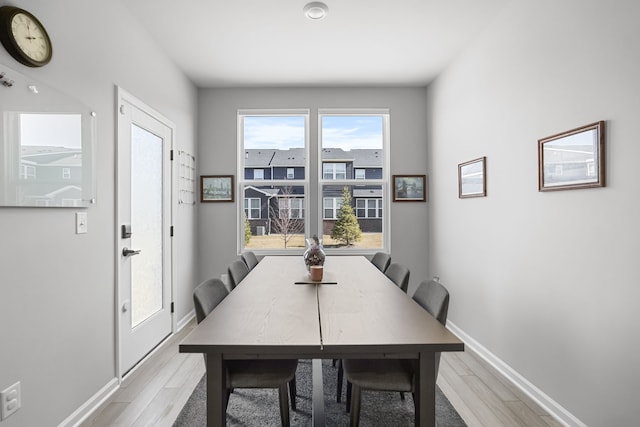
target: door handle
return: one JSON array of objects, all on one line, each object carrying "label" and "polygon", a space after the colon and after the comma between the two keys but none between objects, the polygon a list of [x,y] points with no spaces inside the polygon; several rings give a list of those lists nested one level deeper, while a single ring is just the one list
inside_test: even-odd
[{"label": "door handle", "polygon": [[124,247],[122,251],[122,255],[126,257],[129,256],[140,254],[141,250],[135,250]]}]

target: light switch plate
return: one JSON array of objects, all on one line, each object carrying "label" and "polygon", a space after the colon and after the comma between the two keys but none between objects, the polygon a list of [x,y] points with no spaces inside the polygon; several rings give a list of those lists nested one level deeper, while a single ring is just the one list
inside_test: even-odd
[{"label": "light switch plate", "polygon": [[87,212],[76,212],[76,234],[84,234],[88,232],[88,216]]}]

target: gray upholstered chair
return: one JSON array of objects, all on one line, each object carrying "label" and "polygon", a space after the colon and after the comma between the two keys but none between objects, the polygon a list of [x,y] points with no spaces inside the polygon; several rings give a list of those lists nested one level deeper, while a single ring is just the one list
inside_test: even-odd
[{"label": "gray upholstered chair", "polygon": [[[413,392],[414,402],[419,399],[414,388],[415,361],[403,359],[376,359],[372,360],[346,359],[343,362],[343,367],[347,380],[351,390],[351,395],[347,400],[350,404],[350,426],[355,427],[359,426],[361,395],[361,390],[368,390]],[[438,320],[441,324],[445,325],[448,311],[449,299],[449,294],[445,287],[438,282],[425,280],[421,282],[413,297],[415,301]],[[437,378],[441,353],[437,352],[435,356],[435,377]]]},{"label": "gray upholstered chair", "polygon": [[389,266],[391,261],[391,259],[390,255],[384,252],[377,252],[371,259],[371,263],[375,265],[380,271],[384,273]]},{"label": "gray upholstered chair", "polygon": [[398,286],[403,292],[407,293],[409,281],[410,273],[409,269],[405,266],[401,264],[396,263],[392,263],[386,270],[384,274]]},{"label": "gray upholstered chair", "polygon": [[243,252],[241,256],[243,260],[247,266],[248,270],[250,271],[260,262],[254,252],[250,251],[245,251],[247,252]]},{"label": "gray upholstered chair", "polygon": [[[280,408],[282,425],[286,427],[290,426],[289,407],[289,398],[287,392],[288,384],[292,409],[296,411],[295,392],[295,374],[298,362],[294,360],[232,360],[226,362],[227,368],[227,403],[232,390],[236,388],[278,388]],[[214,278],[202,282],[194,291],[193,296],[197,322],[200,323],[229,293],[221,279]]]},{"label": "gray upholstered chair", "polygon": [[228,272],[230,289],[232,290],[239,285],[242,280],[248,275],[249,271],[248,267],[243,260],[237,259],[228,266]]}]

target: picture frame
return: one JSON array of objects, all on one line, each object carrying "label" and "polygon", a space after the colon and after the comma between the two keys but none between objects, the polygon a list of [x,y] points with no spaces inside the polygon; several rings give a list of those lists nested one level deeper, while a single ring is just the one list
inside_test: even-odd
[{"label": "picture frame", "polygon": [[426,175],[393,175],[393,202],[426,202],[426,193],[427,189],[426,182]]},{"label": "picture frame", "polygon": [[605,187],[605,121],[599,121],[587,125],[538,140],[538,168],[539,172],[538,187],[539,192],[582,188]]},{"label": "picture frame", "polygon": [[486,186],[486,157],[482,157],[465,162],[458,165],[458,182],[459,198],[463,198],[486,197],[487,193]]},{"label": "picture frame", "polygon": [[234,175],[200,175],[200,200],[202,203],[223,202],[234,202]]}]

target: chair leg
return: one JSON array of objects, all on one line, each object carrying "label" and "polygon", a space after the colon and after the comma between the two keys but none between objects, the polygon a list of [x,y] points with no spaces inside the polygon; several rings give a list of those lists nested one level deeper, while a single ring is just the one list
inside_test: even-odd
[{"label": "chair leg", "polygon": [[359,386],[355,385],[352,388],[350,418],[350,427],[358,427],[359,425],[360,412],[361,398],[361,390]]},{"label": "chair leg", "polygon": [[278,389],[279,397],[281,421],[282,421],[282,427],[290,427],[289,410],[288,394],[287,387],[287,383],[280,385]]},{"label": "chair leg", "polygon": [[337,363],[338,368],[337,377],[336,395],[336,399],[337,403],[341,402],[342,391],[344,372],[341,358]]},{"label": "chair leg", "polygon": [[347,412],[349,412],[351,407],[352,391],[352,384],[348,381],[347,380],[346,395],[346,408]]},{"label": "chair leg", "polygon": [[297,411],[296,404],[297,388],[295,375],[289,383],[289,391],[291,404],[291,408],[293,411]]}]

